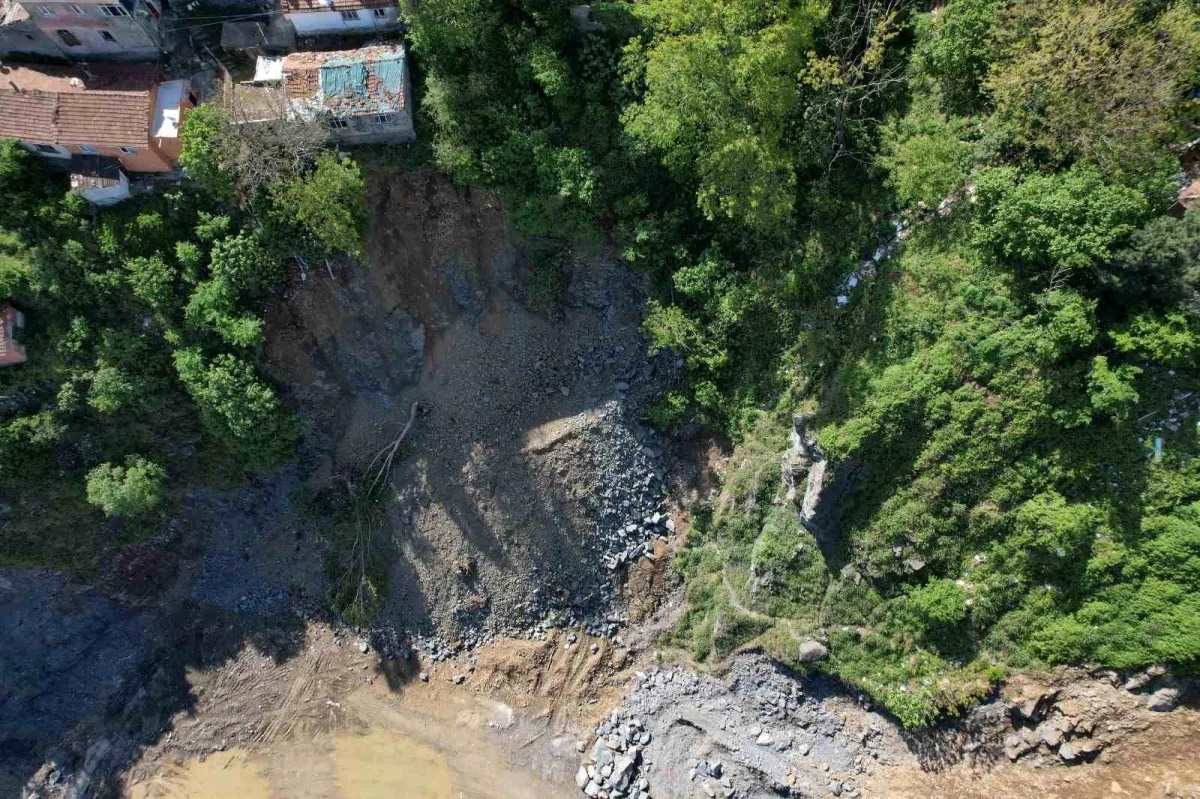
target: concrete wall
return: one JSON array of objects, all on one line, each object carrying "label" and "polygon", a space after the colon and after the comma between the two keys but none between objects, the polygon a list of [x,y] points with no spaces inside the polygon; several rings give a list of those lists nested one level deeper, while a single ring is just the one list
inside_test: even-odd
[{"label": "concrete wall", "polygon": [[58,150],[54,154],[42,152],[35,148],[38,142],[22,140],[22,144],[33,153],[51,159],[68,159],[73,154],[86,155],[93,154],[117,158],[128,172],[172,172],[174,160],[179,156],[179,140],[154,139],[148,146],[133,147],[133,154],[123,152],[119,147],[93,147],[87,150],[75,145],[54,145]]},{"label": "concrete wall", "polygon": [[68,57],[30,18],[0,25],[0,58],[12,57],[23,58],[44,58],[62,62]]},{"label": "concrete wall", "polygon": [[375,114],[348,118],[346,127],[332,129],[333,136],[337,141],[348,145],[382,143],[410,143],[415,141],[415,131],[411,113],[407,110],[394,112],[395,120],[391,125],[382,125],[376,121]]},{"label": "concrete wall", "polygon": [[[157,23],[149,13],[145,2],[138,2],[132,14],[127,16],[106,16],[99,4],[58,2],[58,0],[28,0],[22,3],[31,19],[44,34],[58,45],[63,52],[73,59],[120,60],[134,61],[155,60],[159,55]],[[71,36],[79,44],[67,44]],[[70,35],[65,38],[59,31],[65,31]]]},{"label": "concrete wall", "polygon": [[298,36],[308,36],[353,33],[368,33],[374,30],[396,30],[400,27],[397,7],[381,9],[384,13],[384,17],[376,17],[374,9],[362,9],[357,11],[354,19],[348,20],[342,18],[341,12],[334,11],[312,12],[293,12],[285,15],[288,20],[292,22]]}]

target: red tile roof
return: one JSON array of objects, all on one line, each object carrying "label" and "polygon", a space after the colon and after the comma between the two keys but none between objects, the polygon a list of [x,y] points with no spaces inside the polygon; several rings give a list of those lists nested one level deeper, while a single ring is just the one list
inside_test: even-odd
[{"label": "red tile roof", "polygon": [[22,363],[27,360],[25,348],[14,336],[14,331],[23,325],[23,315],[10,305],[6,304],[0,311],[0,366]]},{"label": "red tile roof", "polygon": [[157,70],[152,66],[93,66],[86,68],[41,66],[0,66],[0,135],[37,143],[68,145],[85,144],[106,147],[148,145],[151,110],[151,91],[155,83]]}]

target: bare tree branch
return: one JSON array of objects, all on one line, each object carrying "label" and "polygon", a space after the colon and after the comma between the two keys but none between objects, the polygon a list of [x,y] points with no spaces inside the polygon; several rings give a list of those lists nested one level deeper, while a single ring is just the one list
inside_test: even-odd
[{"label": "bare tree branch", "polygon": [[229,119],[214,143],[221,168],[234,177],[239,196],[245,198],[280,180],[303,174],[327,148],[329,131],[325,121],[315,118],[301,118],[290,112],[286,92],[281,88],[237,86],[230,94]]}]

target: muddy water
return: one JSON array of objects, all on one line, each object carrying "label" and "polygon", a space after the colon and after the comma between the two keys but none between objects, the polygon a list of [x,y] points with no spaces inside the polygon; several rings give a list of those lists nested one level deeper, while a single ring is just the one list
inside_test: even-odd
[{"label": "muddy water", "polygon": [[401,796],[413,799],[451,799],[471,795],[458,786],[455,777],[441,754],[416,740],[388,730],[375,729],[365,734],[340,734],[324,745],[312,744],[251,754],[243,750],[220,751],[202,761],[192,759],[146,782],[131,787],[130,799],[258,799],[336,797],[343,799],[394,799]]}]

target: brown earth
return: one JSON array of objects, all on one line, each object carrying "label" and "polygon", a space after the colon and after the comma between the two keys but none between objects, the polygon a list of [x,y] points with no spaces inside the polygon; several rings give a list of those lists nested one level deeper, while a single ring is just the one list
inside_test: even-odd
[{"label": "brown earth", "polygon": [[1099,799],[1103,797],[1198,797],[1200,793],[1200,715],[1192,710],[1178,710],[1108,750],[1096,762],[1074,766],[1051,764],[1036,768],[1025,762],[1003,762],[986,770],[963,764],[941,772],[924,771],[918,768],[892,769],[878,772],[865,787],[868,795],[894,797],[940,799],[993,799],[997,797],[1037,797],[1041,799]]},{"label": "brown earth", "polygon": [[[249,645],[219,669],[190,671],[187,678],[195,704],[170,720],[171,733],[149,748],[121,780],[120,793],[141,799],[237,795],[247,799],[271,796],[307,798],[342,796],[512,797],[519,799],[574,796],[572,776],[578,764],[575,743],[606,705],[615,701],[627,679],[633,654],[602,638],[594,642],[584,637],[571,646],[557,633],[546,641],[508,641],[480,650],[472,661],[427,664],[360,651],[357,638],[312,621],[306,625],[302,653],[280,663]],[[416,679],[420,668],[427,668],[428,682]],[[465,677],[461,685],[452,681],[455,674]]]}]

